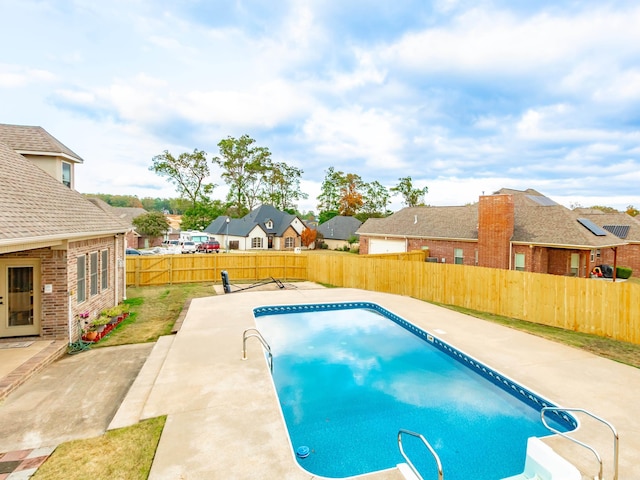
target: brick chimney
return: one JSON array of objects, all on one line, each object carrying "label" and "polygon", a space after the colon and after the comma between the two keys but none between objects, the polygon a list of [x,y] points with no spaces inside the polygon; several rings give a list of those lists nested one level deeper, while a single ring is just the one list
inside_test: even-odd
[{"label": "brick chimney", "polygon": [[509,269],[510,241],[514,232],[515,215],[512,195],[503,194],[483,196],[479,197],[478,216],[478,265],[486,267]]}]

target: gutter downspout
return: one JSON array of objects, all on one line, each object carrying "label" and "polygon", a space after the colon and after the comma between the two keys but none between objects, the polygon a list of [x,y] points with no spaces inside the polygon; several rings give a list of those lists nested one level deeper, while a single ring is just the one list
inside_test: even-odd
[{"label": "gutter downspout", "polygon": [[614,253],[614,257],[613,274],[612,281],[614,282],[616,281],[617,269],[617,247],[613,247]]}]

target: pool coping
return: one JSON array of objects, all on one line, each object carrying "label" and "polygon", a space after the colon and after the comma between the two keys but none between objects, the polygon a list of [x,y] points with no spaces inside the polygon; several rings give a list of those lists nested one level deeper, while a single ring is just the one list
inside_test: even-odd
[{"label": "pool coping", "polygon": [[[257,306],[352,301],[365,301],[375,303],[429,332],[436,332],[449,343],[559,405],[584,408],[612,422],[618,429],[623,442],[620,454],[620,478],[640,478],[640,468],[634,460],[640,455],[640,422],[633,414],[637,404],[637,393],[627,386],[640,384],[640,370],[592,355],[585,352],[408,297],[353,289],[316,289],[245,292],[193,300],[144,404],[142,418],[167,414],[167,419],[149,479],[183,478],[262,478],[309,479],[313,476],[299,467],[293,456],[267,365],[258,342],[250,344],[248,359],[241,361],[242,331],[255,326],[252,310]],[[610,434],[584,421],[576,433],[577,438],[586,437],[605,459],[605,476],[612,457]],[[544,441],[587,473],[597,471],[593,459],[562,439],[551,437]],[[397,469],[360,477],[374,480],[403,479]]]}]

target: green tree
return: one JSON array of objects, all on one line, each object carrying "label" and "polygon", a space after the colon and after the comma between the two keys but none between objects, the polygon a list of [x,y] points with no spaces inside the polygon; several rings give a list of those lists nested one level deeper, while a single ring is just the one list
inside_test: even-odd
[{"label": "green tree", "polygon": [[192,230],[203,231],[216,217],[226,214],[226,206],[221,200],[215,200],[213,201],[206,201],[198,202],[195,206],[191,206],[185,210],[182,216],[181,225],[181,230]]},{"label": "green tree", "polygon": [[322,224],[334,217],[339,215],[339,212],[336,210],[330,210],[326,211],[321,211],[318,217],[318,224]]},{"label": "green tree", "polygon": [[366,214],[368,218],[374,216],[381,216],[387,213],[387,209],[390,199],[390,194],[387,188],[377,181],[363,184],[363,198],[362,213]]},{"label": "green tree", "polygon": [[214,157],[212,161],[222,169],[221,177],[229,187],[227,200],[240,217],[257,206],[265,179],[266,173],[271,166],[271,153],[267,148],[254,146],[255,140],[245,134],[238,139],[230,136],[217,143],[220,150],[220,156]]},{"label": "green tree", "polygon": [[402,195],[403,199],[403,204],[408,207],[412,207],[420,205],[424,205],[424,197],[428,192],[428,187],[421,188],[414,188],[411,177],[405,177],[399,178],[399,184],[390,189],[394,195]]},{"label": "green tree", "polygon": [[334,167],[329,167],[326,171],[324,180],[321,185],[321,194],[317,197],[318,203],[318,208],[321,214],[323,212],[338,211],[340,204],[340,188],[345,182],[345,177],[344,173],[340,171],[336,172]]},{"label": "green tree", "polygon": [[160,155],[153,157],[153,164],[149,169],[157,174],[161,176],[167,177],[169,181],[175,185],[180,197],[188,200],[194,209],[199,202],[208,200],[208,197],[215,187],[215,185],[206,181],[210,175],[210,171],[205,152],[197,149],[192,153],[182,153],[176,158],[166,150]]},{"label": "green tree", "polygon": [[296,202],[302,199],[308,198],[308,194],[301,192],[300,181],[303,171],[297,167],[290,166],[285,163],[275,162],[265,172],[265,179],[261,196],[261,201],[266,204],[269,204],[283,211],[287,211],[297,208]]},{"label": "green tree", "polygon": [[164,214],[160,212],[155,211],[144,214],[138,216],[133,219],[132,223],[136,228],[137,232],[142,235],[152,237],[158,237],[164,235],[170,228],[169,224]]}]

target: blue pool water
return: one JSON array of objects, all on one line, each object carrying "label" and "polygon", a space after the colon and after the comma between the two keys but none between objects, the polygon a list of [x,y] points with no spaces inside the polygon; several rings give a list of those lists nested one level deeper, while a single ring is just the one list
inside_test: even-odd
[{"label": "blue pool water", "polygon": [[[270,307],[261,307],[254,310],[258,328],[271,347],[274,358],[273,377],[294,452],[300,447],[309,447],[309,456],[297,459],[304,469],[314,474],[332,478],[341,478],[391,468],[404,461],[398,450],[397,433],[402,428],[423,434],[440,456],[446,480],[497,480],[523,471],[527,437],[549,435],[540,420],[539,408],[552,404],[477,361],[375,304],[360,303]],[[435,478],[435,463],[425,447],[412,437],[404,437],[403,444],[412,461],[425,478]],[[552,424],[559,430],[575,428],[574,419],[565,416]]]}]

